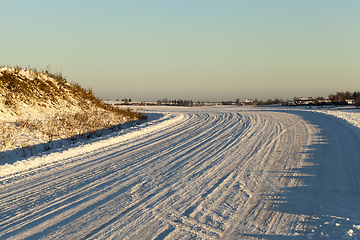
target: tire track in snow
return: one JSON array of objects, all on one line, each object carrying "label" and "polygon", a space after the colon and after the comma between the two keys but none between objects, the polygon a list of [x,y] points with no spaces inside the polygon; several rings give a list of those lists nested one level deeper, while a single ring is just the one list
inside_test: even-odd
[{"label": "tire track in snow", "polygon": [[[88,175],[88,173],[84,173],[83,171],[78,172],[77,170],[75,175],[80,176],[81,179],[85,178],[84,176]],[[37,214],[41,215],[42,211],[43,212],[49,211],[49,209],[44,209],[40,212],[37,212]],[[47,192],[48,190],[48,188],[42,189],[41,190],[42,191]],[[34,188],[29,187],[28,189],[32,190],[30,191],[33,192],[34,190]],[[77,194],[71,193],[71,197],[73,198],[74,196],[72,195],[78,195],[78,192]],[[91,172],[91,175],[97,174],[97,172]],[[12,218],[11,220],[11,224],[15,224]],[[189,123],[186,127],[187,131],[189,128]],[[71,183],[75,181],[74,180],[73,178],[72,181],[67,181]],[[70,187],[65,185],[63,188],[68,188]],[[60,180],[58,179],[56,179],[56,182],[60,182]],[[24,221],[24,219],[20,219],[19,222],[22,221],[20,222]],[[78,202],[74,200],[76,199],[72,199],[72,201],[74,202]],[[56,204],[59,204],[58,198]],[[92,165],[97,165],[94,163],[92,163]],[[152,155],[154,155],[154,153],[149,154]],[[40,184],[41,187],[44,184]],[[103,182],[102,185],[105,185]],[[25,216],[28,217],[28,214]],[[198,122],[195,123],[199,124]],[[13,205],[14,203],[10,204]],[[195,127],[197,127],[196,124]],[[39,191],[37,192],[40,192],[40,189]],[[88,167],[90,166],[85,166]],[[67,177],[69,176],[64,176]],[[5,226],[8,227],[10,226]],[[174,132],[173,130],[172,132]],[[174,137],[173,135],[172,137]],[[87,185],[86,187],[88,187]],[[156,158],[156,155],[155,156]],[[102,160],[103,162],[103,159]]]},{"label": "tire track in snow", "polygon": [[[262,189],[271,188],[275,192],[278,182],[270,179],[270,166],[277,166],[274,170],[286,167],[285,158],[290,150],[276,151],[285,140],[290,143],[294,136],[292,130],[285,134],[283,133],[299,120],[294,115],[269,112],[239,112],[226,110],[222,112],[185,112],[183,121],[157,130],[148,135],[119,143],[113,143],[111,146],[65,160],[63,164],[48,168],[28,176],[23,176],[1,186],[0,203],[1,214],[0,227],[0,237],[24,239],[32,237],[54,239],[66,236],[70,239],[104,239],[109,237],[145,239],[164,239],[189,235],[208,238],[216,238],[234,233],[236,229],[232,227],[237,221],[234,216],[249,222],[255,222],[264,217],[273,218],[262,201]],[[259,213],[252,218],[240,218],[239,213],[244,212]],[[300,143],[295,147],[303,147]],[[155,225],[158,229],[150,228]],[[251,201],[259,203],[254,205]]]},{"label": "tire track in snow", "polygon": [[[16,186],[13,191],[8,194],[5,193],[3,200],[10,205],[19,204],[17,203],[23,199],[18,196],[21,196],[21,192],[24,191],[28,193],[24,199],[24,201],[41,192],[48,192],[50,188],[55,188],[59,185],[67,189],[71,189],[73,184],[77,187],[76,182],[83,182],[85,178],[89,175],[96,175],[100,172],[104,172],[105,168],[111,167],[107,161],[106,163],[107,158],[111,159],[117,155],[111,155],[110,157],[103,157],[94,161],[87,161],[83,163],[76,167],[81,167],[81,169],[76,169],[69,176],[68,170],[61,174],[61,176],[49,179],[44,179],[38,178],[34,183],[36,184],[29,186],[25,186],[25,188],[18,189]],[[103,167],[97,165],[102,162],[106,162]],[[119,155],[124,154],[133,149],[126,151],[117,154]],[[57,185],[53,185],[52,186],[53,182],[57,182]],[[12,202],[11,199],[16,200],[17,202]],[[71,181],[65,181],[62,179],[67,179]],[[41,189],[37,190],[40,185]],[[108,172],[104,173],[108,175]],[[144,146],[139,146],[140,148]],[[45,186],[50,185],[50,187]],[[134,162],[131,163],[134,164]]]}]

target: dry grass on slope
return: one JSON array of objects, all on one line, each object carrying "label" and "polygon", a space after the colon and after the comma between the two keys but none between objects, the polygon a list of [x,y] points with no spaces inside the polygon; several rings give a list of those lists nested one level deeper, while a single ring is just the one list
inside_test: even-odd
[{"label": "dry grass on slope", "polygon": [[46,72],[40,72],[28,69],[0,67],[0,151],[10,150],[16,148],[22,148],[41,143],[48,143],[58,139],[72,139],[77,136],[88,136],[97,131],[104,129],[112,129],[126,122],[147,118],[142,113],[136,112],[129,109],[124,110],[107,105],[95,97],[91,89],[86,89],[77,84],[69,84],[61,74],[53,74]]}]

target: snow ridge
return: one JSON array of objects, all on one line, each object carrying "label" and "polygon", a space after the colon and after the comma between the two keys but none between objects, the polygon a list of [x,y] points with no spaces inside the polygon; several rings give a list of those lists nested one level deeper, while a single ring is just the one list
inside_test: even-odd
[{"label": "snow ridge", "polygon": [[354,126],[358,128],[360,128],[360,109],[358,110],[314,110],[314,111],[329,115],[335,116],[335,117],[346,120],[348,122]]}]

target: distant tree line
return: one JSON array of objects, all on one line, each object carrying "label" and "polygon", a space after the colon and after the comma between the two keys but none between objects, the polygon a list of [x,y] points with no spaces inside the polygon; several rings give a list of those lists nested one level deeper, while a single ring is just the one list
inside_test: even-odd
[{"label": "distant tree line", "polygon": [[233,101],[222,101],[222,105],[234,105]]},{"label": "distant tree line", "polygon": [[[132,100],[130,97],[129,99],[125,98],[126,99],[121,99],[122,102],[124,102],[124,105],[130,105],[132,101]],[[119,101],[119,99],[116,99],[116,101]]]},{"label": "distant tree line", "polygon": [[338,92],[334,95],[335,94],[329,94],[328,99],[332,101],[332,102],[345,103],[346,100],[351,100],[355,101],[355,103],[358,107],[360,104],[360,93],[359,91],[352,93],[351,93],[348,91],[344,92]]},{"label": "distant tree line", "polygon": [[224,105],[235,105],[233,104],[237,105],[241,105],[240,99],[238,98],[234,101],[236,102],[230,101],[232,100],[228,101],[222,101],[221,104]]},{"label": "distant tree line", "polygon": [[[190,107],[194,106],[194,102],[191,100],[184,100],[180,99],[176,100],[168,100],[166,97],[165,99],[159,100],[157,101],[157,105],[174,106],[183,106]],[[201,104],[199,101],[198,104],[202,105]]]},{"label": "distant tree line", "polygon": [[293,100],[285,100],[276,98],[273,100],[269,98],[266,102],[260,101],[256,99],[253,101],[244,104],[253,105],[282,105],[286,106],[307,105],[313,105],[317,106],[324,105],[353,105],[360,106],[360,92],[358,91],[352,93],[348,91],[344,92],[336,92],[336,94],[330,93],[327,99],[321,96],[316,97],[314,98],[310,97],[306,98],[294,97]]},{"label": "distant tree line", "polygon": [[[314,98],[312,97],[303,98],[301,97],[295,97],[291,100],[285,100],[277,98],[273,99],[269,99],[266,101],[256,99],[252,100],[246,99],[245,102],[241,102],[238,97],[234,103],[232,100],[222,101],[221,104],[224,105],[248,105],[267,106],[271,105],[292,106],[305,105],[309,106],[334,105],[353,105],[360,106],[360,91],[352,92],[347,91],[345,92],[338,92],[329,94],[327,98],[320,96]],[[184,106],[188,107],[197,106],[205,106],[204,102],[196,101],[198,102],[193,102],[193,100],[188,100],[176,99],[170,100],[166,98],[164,99],[160,99],[153,105],[178,106]],[[131,98],[122,99],[125,105],[130,105],[132,102]],[[145,105],[145,102],[141,102],[141,105]],[[206,105],[211,105],[208,101]],[[146,104],[149,105],[149,103]]]}]

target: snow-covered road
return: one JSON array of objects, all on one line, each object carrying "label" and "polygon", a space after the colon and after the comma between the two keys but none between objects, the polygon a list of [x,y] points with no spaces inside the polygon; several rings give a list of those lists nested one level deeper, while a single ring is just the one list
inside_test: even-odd
[{"label": "snow-covered road", "polygon": [[[21,167],[22,172],[7,170],[12,166],[3,166],[0,176],[0,239],[206,239],[317,239],[323,237],[334,239],[354,239],[360,235],[360,130],[343,120],[319,113],[303,111],[240,110],[236,108],[173,108],[164,120],[155,120],[147,126],[120,136],[69,148],[63,151],[50,153],[23,162],[31,167]],[[38,160],[42,165],[28,164]]]}]

